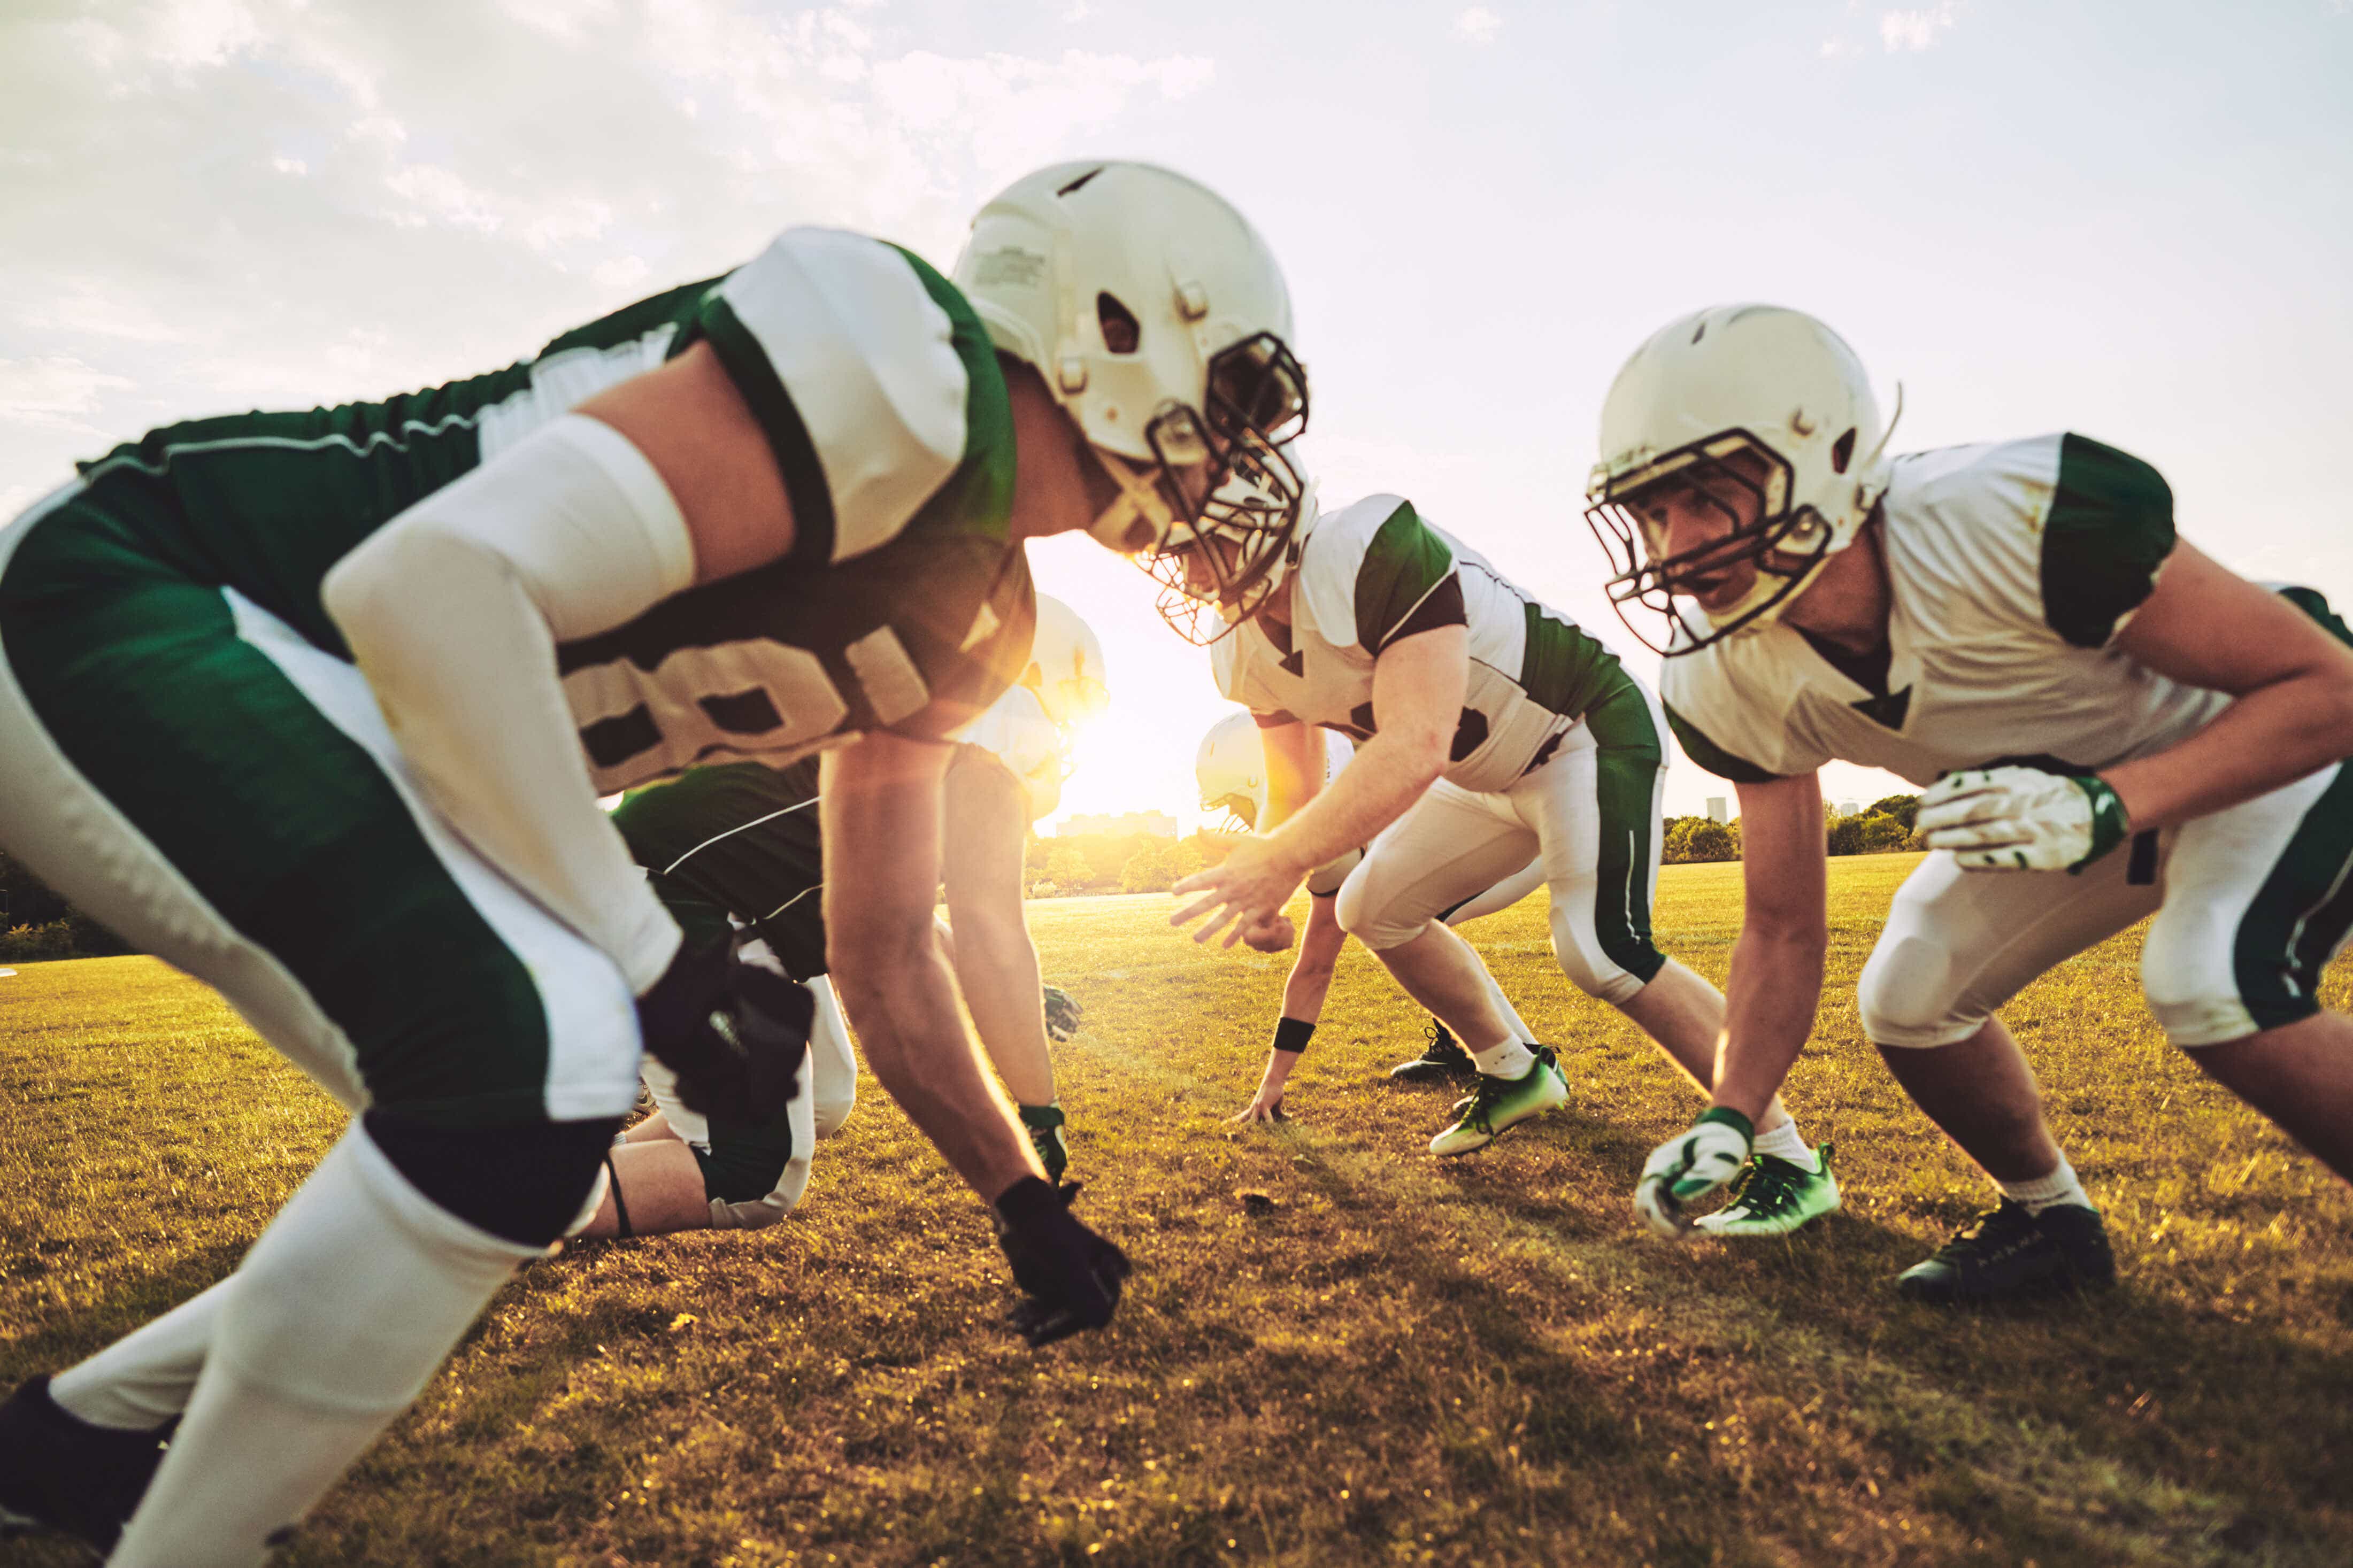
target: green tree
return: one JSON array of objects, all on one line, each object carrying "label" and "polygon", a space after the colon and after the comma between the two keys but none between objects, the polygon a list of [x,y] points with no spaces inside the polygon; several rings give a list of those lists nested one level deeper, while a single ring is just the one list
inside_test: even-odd
[{"label": "green tree", "polygon": [[1705,818],[1684,819],[1687,826],[1683,841],[1686,860],[1694,862],[1721,862],[1739,859],[1739,844],[1733,829],[1723,824]]},{"label": "green tree", "polygon": [[1919,798],[1916,795],[1900,794],[1881,798],[1866,807],[1862,815],[1883,815],[1899,823],[1908,836],[1915,825]]},{"label": "green tree", "polygon": [[1881,853],[1903,849],[1908,847],[1911,836],[1909,825],[1875,808],[1852,819],[1858,825],[1860,841],[1859,853]]},{"label": "green tree", "polygon": [[1086,856],[1074,845],[1064,843],[1053,849],[1049,858],[1045,873],[1059,893],[1069,893],[1081,890],[1092,879],[1092,873]]}]

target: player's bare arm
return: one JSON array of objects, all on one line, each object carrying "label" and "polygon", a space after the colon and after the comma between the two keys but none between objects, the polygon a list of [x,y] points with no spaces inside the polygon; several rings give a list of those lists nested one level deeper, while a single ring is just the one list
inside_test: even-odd
[{"label": "player's bare arm", "polygon": [[2174,747],[2109,768],[2101,774],[2121,800],[2133,829],[2179,824],[2248,800],[2353,754],[2353,653],[2280,595],[2246,581],[2185,541],[2177,543],[2147,599],[2118,635],[2116,645],[2139,663],[2187,685],[2228,692],[2238,699],[2207,725]]},{"label": "player's bare arm", "polygon": [[1040,1174],[1007,1101],[981,1064],[959,1007],[955,983],[934,936],[933,908],[941,873],[943,781],[954,747],[877,732],[827,756],[820,807],[828,863],[825,899],[829,966],[845,1008],[877,1079],[976,1193],[992,1203],[1023,1177]]},{"label": "player's bare arm", "polygon": [[[1299,954],[1286,981],[1277,1038],[1295,1022],[1310,1025],[1320,1016],[1339,954],[1348,938],[1337,921],[1335,897],[1319,896],[1312,899],[1306,928],[1301,938]],[[1249,1103],[1229,1121],[1244,1124],[1272,1121],[1283,1118],[1286,1086],[1303,1052],[1278,1045],[1269,1050],[1261,1082]]]},{"label": "player's bare arm", "polygon": [[1278,913],[1310,869],[1366,842],[1420,797],[1444,768],[1468,679],[1467,633],[1457,624],[1404,637],[1381,653],[1374,671],[1374,706],[1381,723],[1346,771],[1303,811],[1271,836],[1243,839],[1228,859],[1176,884],[1177,893],[1201,895],[1171,919],[1180,926],[1210,916],[1194,935],[1201,942],[1225,932],[1229,947],[1244,930]]},{"label": "player's bare arm", "polygon": [[1827,948],[1826,884],[1827,858],[1818,774],[1810,774],[1736,787],[1741,809],[1744,920],[1733,953],[1726,998],[1726,1019],[1712,1101],[1758,1122],[1810,1033],[1819,1003]]},{"label": "player's bare arm", "polygon": [[948,909],[955,934],[951,958],[965,1002],[987,1055],[1008,1090],[1023,1105],[1049,1105],[1056,1099],[1037,954],[1023,915],[1023,851],[1029,819],[1023,785],[1006,766],[987,755],[962,748],[949,766],[943,854]]}]

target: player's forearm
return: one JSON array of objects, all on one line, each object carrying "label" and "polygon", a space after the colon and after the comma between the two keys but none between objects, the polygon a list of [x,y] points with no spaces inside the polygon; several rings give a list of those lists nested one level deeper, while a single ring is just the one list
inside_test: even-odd
[{"label": "player's forearm", "polygon": [[1735,1109],[1759,1123],[1811,1032],[1819,1005],[1827,946],[1827,934],[1820,929],[1764,929],[1746,925],[1735,946],[1727,991],[1725,1038],[1720,1044],[1713,1103]]},{"label": "player's forearm", "polygon": [[985,1200],[992,1202],[1024,1175],[1041,1174],[1006,1101],[980,1061],[957,1005],[954,983],[926,925],[920,938],[861,952],[837,939],[832,968],[836,988],[876,1079],[955,1169]]},{"label": "player's forearm", "polygon": [[1333,899],[1320,897],[1311,906],[1310,920],[1296,959],[1283,988],[1282,1016],[1311,1024],[1319,1020],[1334,976],[1337,953],[1346,938],[1329,910]]},{"label": "player's forearm", "polygon": [[2184,823],[2259,796],[2353,755],[2353,680],[2333,667],[2320,667],[2241,696],[2200,731],[2165,751],[2104,770],[2101,775],[2118,795],[2135,831]]},{"label": "player's forearm", "polygon": [[1269,835],[1277,852],[1303,874],[1366,844],[1419,799],[1444,769],[1448,737],[1382,732],[1366,742],[1345,770],[1298,813]]},{"label": "player's forearm", "polygon": [[954,950],[955,969],[965,1001],[989,1058],[1008,1089],[1021,1105],[1045,1105],[1055,1100],[1055,1089],[1042,1002],[1041,978],[1035,947],[1017,916],[1010,928],[999,920],[965,918],[965,931]]}]

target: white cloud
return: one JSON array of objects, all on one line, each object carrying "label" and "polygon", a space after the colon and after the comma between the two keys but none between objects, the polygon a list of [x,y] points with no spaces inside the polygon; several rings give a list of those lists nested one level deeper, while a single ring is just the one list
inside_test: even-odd
[{"label": "white cloud", "polygon": [[1936,5],[1915,10],[1890,10],[1880,13],[1879,25],[1883,44],[1887,52],[1916,52],[1926,50],[1956,24],[1957,7],[1957,0],[1940,0]]},{"label": "white cloud", "polygon": [[1820,58],[1827,59],[1843,59],[1855,58],[1862,52],[1862,46],[1849,38],[1835,36],[1823,38],[1818,50]]},{"label": "white cloud", "polygon": [[42,356],[0,361],[0,419],[19,421],[48,427],[87,431],[90,427],[82,420],[71,416],[97,412],[104,392],[132,385],[127,377],[103,372],[76,358],[66,356]]},{"label": "white cloud", "polygon": [[1460,13],[1455,19],[1453,29],[1455,36],[1475,45],[1487,45],[1494,41],[1502,25],[1502,17],[1493,11],[1482,5],[1473,5]]},{"label": "white cloud", "polygon": [[954,55],[917,49],[892,8],[847,0],[779,12],[768,0],[500,0],[496,5],[399,8],[363,0],[81,0],[34,8],[0,4],[0,470],[36,485],[70,458],[176,416],[375,395],[491,368],[635,296],[735,265],[793,222],[832,223],[896,238],[946,264],[978,199],[1030,166],[1121,142],[1124,116],[1205,90],[1217,66],[1203,55],[1091,53]]}]

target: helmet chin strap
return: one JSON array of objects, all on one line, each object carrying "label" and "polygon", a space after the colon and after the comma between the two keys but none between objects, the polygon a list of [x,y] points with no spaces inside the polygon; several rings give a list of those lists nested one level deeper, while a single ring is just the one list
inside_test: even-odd
[{"label": "helmet chin strap", "polygon": [[[1126,555],[1164,543],[1178,522],[1155,485],[1121,457],[1092,444],[1089,448],[1122,492],[1087,527],[1091,536],[1105,546]],[[1139,528],[1148,534],[1140,544],[1134,541]]]}]

